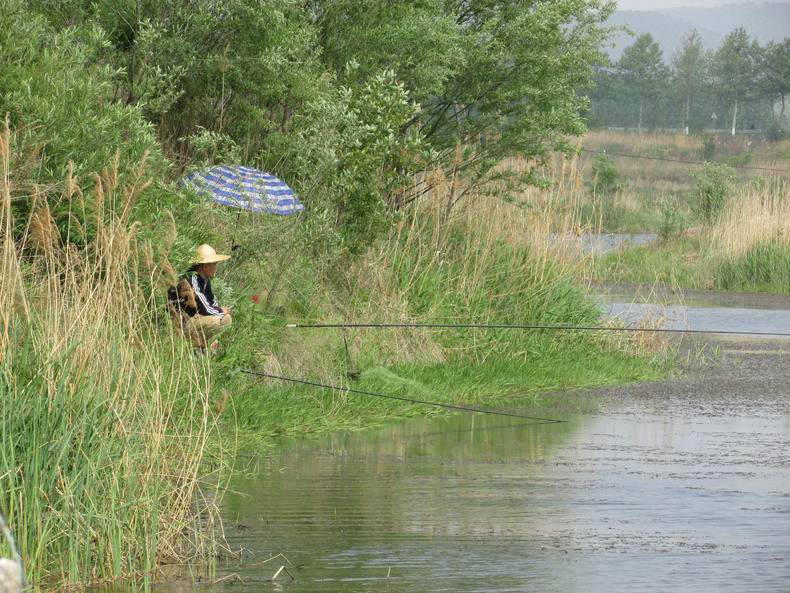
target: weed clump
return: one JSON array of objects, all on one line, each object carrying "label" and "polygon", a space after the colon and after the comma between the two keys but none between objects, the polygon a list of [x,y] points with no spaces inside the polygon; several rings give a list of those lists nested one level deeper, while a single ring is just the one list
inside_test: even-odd
[{"label": "weed clump", "polygon": [[152,324],[153,289],[167,270],[155,262],[136,234],[140,225],[129,218],[130,208],[147,182],[139,177],[131,186],[119,187],[116,167],[97,177],[93,194],[85,197],[68,182],[66,197],[78,204],[89,200],[103,209],[92,217],[93,233],[80,247],[62,240],[46,198],[32,195],[29,219],[18,226],[29,230],[15,236],[11,200],[11,133],[7,128],[0,141],[0,371],[0,509],[16,533],[27,576],[38,586],[84,585],[98,580],[131,577],[154,570],[160,562],[209,559],[215,552],[210,526],[216,518],[210,484],[201,481],[205,464],[219,467],[218,447],[210,397],[211,376],[195,364],[186,347]]},{"label": "weed clump", "polygon": [[722,258],[716,268],[715,275],[717,288],[728,290],[742,290],[746,289],[771,291],[775,287],[790,287],[790,247],[779,238],[773,237],[755,243],[741,255],[733,258]]},{"label": "weed clump", "polygon": [[659,206],[660,217],[658,225],[657,234],[660,240],[665,242],[680,235],[686,226],[686,221],[677,199],[673,199],[669,197],[665,197],[660,201]]},{"label": "weed clump", "polygon": [[716,163],[706,163],[700,171],[694,173],[695,184],[692,190],[694,209],[702,221],[707,224],[711,224],[725,206],[729,192],[736,177],[735,173],[730,166]]},{"label": "weed clump", "polygon": [[614,161],[608,156],[604,154],[599,154],[594,157],[591,172],[590,190],[594,195],[605,194],[614,194],[620,191],[623,184],[623,180],[615,165]]}]

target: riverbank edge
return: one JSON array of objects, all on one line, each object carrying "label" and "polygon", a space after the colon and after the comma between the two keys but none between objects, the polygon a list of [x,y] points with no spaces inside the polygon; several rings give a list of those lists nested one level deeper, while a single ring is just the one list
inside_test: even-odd
[{"label": "riverbank edge", "polygon": [[347,388],[450,405],[469,406],[559,419],[578,411],[579,400],[556,398],[559,393],[660,380],[674,375],[678,367],[674,347],[664,341],[654,353],[637,355],[620,350],[577,347],[553,354],[535,356],[518,364],[508,361],[488,361],[475,365],[460,363],[395,365],[391,367],[371,366],[360,371],[359,380],[346,380],[334,390],[288,385],[262,378],[248,383],[248,388],[231,397],[226,418],[227,434],[233,434],[238,450],[262,456],[277,448],[284,438],[302,437],[315,438],[333,432],[369,430],[407,419],[465,413],[433,407],[344,392]]}]

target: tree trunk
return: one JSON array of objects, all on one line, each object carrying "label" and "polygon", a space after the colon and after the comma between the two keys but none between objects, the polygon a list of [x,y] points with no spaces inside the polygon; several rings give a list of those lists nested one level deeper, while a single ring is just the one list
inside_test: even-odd
[{"label": "tree trunk", "polygon": [[643,106],[643,102],[640,101],[639,113],[638,122],[638,133],[641,134],[642,128],[642,124]]},{"label": "tree trunk", "polygon": [[685,115],[684,128],[684,132],[687,137],[689,134],[690,106],[690,92],[687,92],[686,110]]},{"label": "tree trunk", "polygon": [[735,136],[736,132],[737,116],[738,105],[737,98],[734,103],[734,107],[732,123],[731,134],[733,136]]},{"label": "tree trunk", "polygon": [[140,31],[141,12],[142,12],[141,0],[136,0],[136,17],[134,29],[134,34],[133,45],[131,49],[130,62],[127,75],[128,87],[128,93],[127,104],[132,104],[135,100],[135,81],[137,74],[137,54],[138,38]]}]

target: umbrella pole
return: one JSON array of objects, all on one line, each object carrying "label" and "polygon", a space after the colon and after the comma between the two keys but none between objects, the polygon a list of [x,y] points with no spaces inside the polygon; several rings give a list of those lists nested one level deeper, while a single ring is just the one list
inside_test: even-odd
[{"label": "umbrella pole", "polygon": [[239,246],[236,242],[239,227],[240,223],[241,211],[237,212],[237,218],[231,242],[231,246],[230,248],[231,252],[235,252],[239,247]]}]

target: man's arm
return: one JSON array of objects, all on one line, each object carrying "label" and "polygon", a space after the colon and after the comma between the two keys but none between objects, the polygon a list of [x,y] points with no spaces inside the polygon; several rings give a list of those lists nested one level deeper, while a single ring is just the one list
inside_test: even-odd
[{"label": "man's arm", "polygon": [[199,286],[198,278],[197,274],[193,274],[190,279],[190,283],[194,291],[200,314],[217,316],[221,318],[225,315],[224,311],[213,306]]}]

